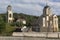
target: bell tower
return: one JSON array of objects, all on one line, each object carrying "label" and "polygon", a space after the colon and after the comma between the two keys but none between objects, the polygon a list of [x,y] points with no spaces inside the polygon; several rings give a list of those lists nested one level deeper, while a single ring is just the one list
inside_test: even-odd
[{"label": "bell tower", "polygon": [[9,23],[13,22],[13,14],[11,5],[8,5],[7,10],[7,22]]}]

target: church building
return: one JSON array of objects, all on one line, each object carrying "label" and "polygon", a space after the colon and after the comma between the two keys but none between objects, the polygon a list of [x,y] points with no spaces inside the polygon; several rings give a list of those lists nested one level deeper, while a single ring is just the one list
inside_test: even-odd
[{"label": "church building", "polygon": [[35,21],[33,25],[36,25],[32,27],[32,30],[38,32],[57,32],[59,30],[58,27],[58,19],[57,15],[53,14],[52,13],[51,7],[47,5],[43,8],[43,14]]}]

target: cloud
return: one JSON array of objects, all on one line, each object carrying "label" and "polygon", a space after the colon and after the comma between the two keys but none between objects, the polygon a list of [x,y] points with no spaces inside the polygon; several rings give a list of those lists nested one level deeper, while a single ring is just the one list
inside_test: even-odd
[{"label": "cloud", "polygon": [[59,15],[60,11],[60,2],[49,2],[50,7],[51,6],[53,13],[56,13],[54,14]]},{"label": "cloud", "polygon": [[[12,5],[15,7],[13,7],[16,12],[15,8],[16,9],[17,9],[18,13],[20,11],[21,12],[32,15],[36,15],[41,14],[42,8],[43,7],[39,5],[35,5],[27,4],[17,4],[19,5],[15,4],[17,6]],[[18,8],[16,8],[16,7],[17,7]],[[21,10],[18,10],[19,9]],[[39,12],[40,12],[40,13],[39,14]]]},{"label": "cloud", "polygon": [[[22,12],[26,14],[35,15],[39,16],[40,15],[43,13],[43,9],[46,4],[47,1],[45,0],[3,0],[1,1],[0,2],[0,12],[6,12],[6,9],[9,4],[12,6],[13,10],[13,12],[18,12],[18,13]],[[48,0],[48,4],[51,8],[53,12],[53,13],[58,14],[60,13],[60,1],[58,0]]]},{"label": "cloud", "polygon": [[52,2],[60,2],[60,0],[49,0]]}]

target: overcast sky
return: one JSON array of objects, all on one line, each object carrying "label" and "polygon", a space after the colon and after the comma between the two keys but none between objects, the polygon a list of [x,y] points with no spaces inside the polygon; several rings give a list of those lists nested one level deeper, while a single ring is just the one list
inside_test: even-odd
[{"label": "overcast sky", "polygon": [[43,9],[46,4],[46,1],[51,8],[52,12],[53,13],[57,15],[60,15],[60,0],[47,0],[49,1],[43,0],[0,0],[0,13],[2,13],[6,12],[6,9],[8,5],[11,5],[13,10],[13,12],[21,13],[25,13],[26,14],[39,16],[43,13]]}]

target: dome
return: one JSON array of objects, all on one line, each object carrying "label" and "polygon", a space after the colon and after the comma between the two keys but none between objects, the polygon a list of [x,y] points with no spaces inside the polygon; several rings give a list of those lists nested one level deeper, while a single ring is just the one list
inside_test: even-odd
[{"label": "dome", "polygon": [[7,7],[7,10],[11,10],[12,8],[11,4],[10,6],[9,4]]},{"label": "dome", "polygon": [[51,7],[47,5],[43,8],[49,8]]},{"label": "dome", "polygon": [[44,16],[49,15],[50,15],[50,10],[51,12],[50,8],[51,10],[50,6],[46,5],[43,10],[43,14]]},{"label": "dome", "polygon": [[8,5],[8,7],[11,7],[11,5]]}]

